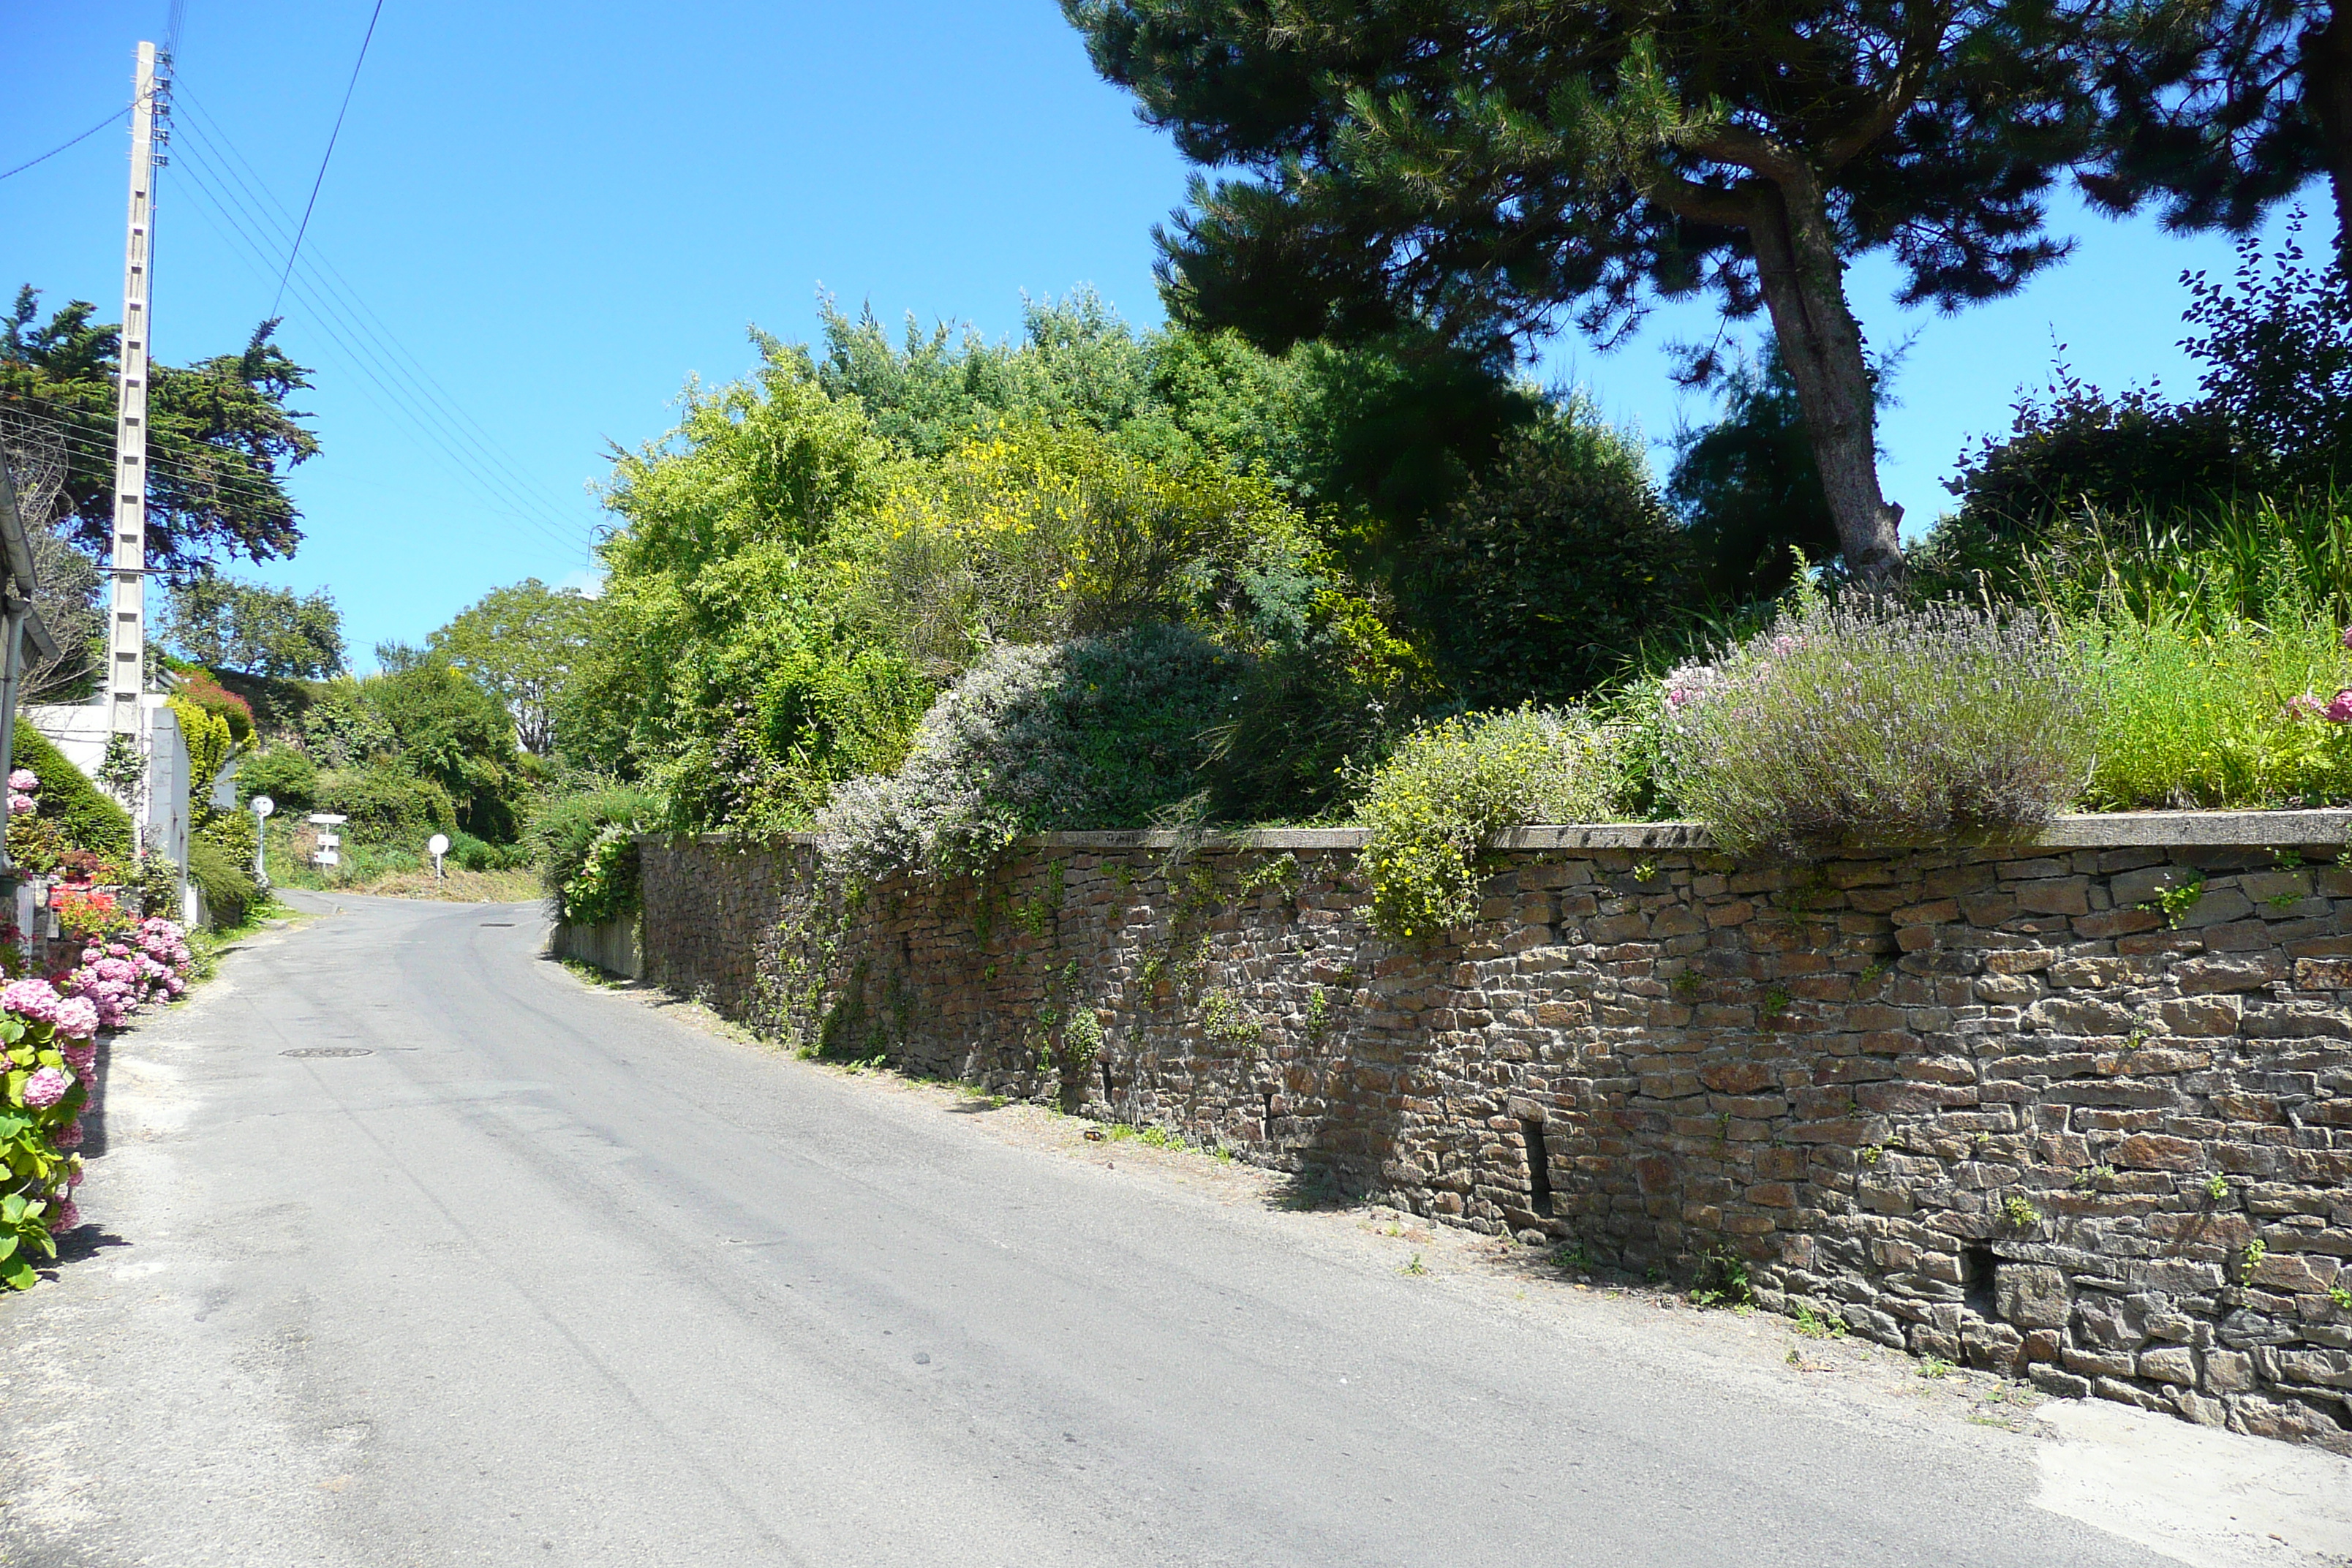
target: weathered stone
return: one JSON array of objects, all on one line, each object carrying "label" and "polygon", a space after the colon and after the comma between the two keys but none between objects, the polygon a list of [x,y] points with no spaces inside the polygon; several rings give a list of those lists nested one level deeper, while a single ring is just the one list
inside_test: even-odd
[{"label": "weathered stone", "polygon": [[2072,1303],[2066,1278],[2059,1268],[2023,1264],[2003,1264],[1995,1270],[1998,1311],[2004,1320],[2021,1328],[2055,1328],[2066,1326],[2072,1315]]}]

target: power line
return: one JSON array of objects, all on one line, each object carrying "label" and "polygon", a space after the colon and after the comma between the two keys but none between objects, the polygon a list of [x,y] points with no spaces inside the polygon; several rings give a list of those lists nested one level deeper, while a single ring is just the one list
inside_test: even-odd
[{"label": "power line", "polygon": [[[343,325],[370,342],[422,402],[434,409],[466,446],[563,529],[582,526],[546,504],[534,482],[499,447],[494,437],[398,339],[322,252],[314,250],[306,254],[302,268],[312,289],[344,310]],[[238,209],[257,225],[283,232],[282,226],[272,221],[268,209],[274,208],[287,223],[292,219],[214,118],[189,94],[181,97],[201,122],[195,130],[204,152],[222,160],[211,172],[251,198],[251,206],[239,201]]]},{"label": "power line", "polygon": [[[578,549],[592,531],[551,506],[484,428],[394,335],[321,252],[310,252],[301,261],[292,288],[320,313],[319,327],[353,356],[354,366],[402,405],[399,411],[444,456],[483,488],[485,494],[522,520],[537,523],[566,550]],[[213,118],[187,96],[196,118],[190,125],[196,161],[191,171],[200,193],[251,248],[267,251],[271,232],[282,242],[285,230],[269,216],[268,207],[285,213]]]},{"label": "power line", "polygon": [[[349,355],[352,365],[377,391],[361,390],[383,410],[406,421],[426,443],[474,482],[489,500],[519,521],[530,525],[567,552],[580,549],[583,542],[560,517],[526,490],[520,500],[483,460],[472,458],[451,443],[468,439],[436,401],[394,384],[403,375],[369,349],[364,333],[307,283],[298,280],[293,289],[318,313],[314,324]],[[247,225],[267,222],[247,211],[234,195],[214,188],[213,181],[226,187],[229,179],[204,155],[200,146],[184,142],[182,169],[206,207],[208,223],[216,216],[265,270],[270,247]]]},{"label": "power line", "polygon": [[384,1],[377,0],[324,153],[283,272],[270,312],[275,318],[299,252],[330,161]]},{"label": "power line", "polygon": [[121,110],[111,111],[109,115],[81,133],[25,163],[0,174],[0,181],[4,181],[26,171],[69,149],[117,121],[135,105],[135,101]]}]

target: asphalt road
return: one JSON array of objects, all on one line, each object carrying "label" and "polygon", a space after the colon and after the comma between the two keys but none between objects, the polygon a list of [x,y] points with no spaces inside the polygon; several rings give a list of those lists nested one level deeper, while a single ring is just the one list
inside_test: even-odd
[{"label": "asphalt road", "polygon": [[1284,1214],[990,1136],[930,1099],[883,1093],[583,984],[541,957],[535,910],[344,899],[340,912],[234,955],[221,982],[117,1043],[85,1209],[103,1238],[35,1292],[0,1304],[0,1561],[47,1568],[127,1564],[2138,1564],[2165,1560],[2112,1530],[2044,1507],[2046,1439],[1906,1415],[1897,1400],[1834,1396],[1680,1312],[1654,1334],[1621,1302],[1528,1310],[1502,1290],[1400,1274],[1342,1217]]}]

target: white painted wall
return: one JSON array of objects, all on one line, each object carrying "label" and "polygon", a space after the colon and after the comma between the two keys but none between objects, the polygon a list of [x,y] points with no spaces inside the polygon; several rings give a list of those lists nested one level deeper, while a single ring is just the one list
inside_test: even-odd
[{"label": "white painted wall", "polygon": [[[190,760],[184,734],[163,693],[149,693],[142,701],[151,758],[143,847],[164,853],[182,871],[184,918],[191,922],[196,918],[194,888],[185,879],[190,834]],[[20,710],[22,718],[94,782],[106,751],[109,733],[105,707],[96,705],[33,705]]]}]

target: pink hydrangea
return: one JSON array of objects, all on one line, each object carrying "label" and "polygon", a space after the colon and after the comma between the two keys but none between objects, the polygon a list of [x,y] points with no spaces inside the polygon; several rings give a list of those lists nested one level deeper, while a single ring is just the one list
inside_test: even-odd
[{"label": "pink hydrangea", "polygon": [[68,1151],[79,1148],[84,1142],[85,1134],[80,1121],[79,1118],[56,1131],[51,1136],[52,1144],[60,1151]]},{"label": "pink hydrangea", "polygon": [[79,996],[62,998],[58,1005],[55,1021],[56,1032],[60,1036],[73,1038],[87,1039],[94,1036],[100,1024],[100,1011],[89,998]]},{"label": "pink hydrangea", "polygon": [[66,1198],[59,1203],[55,1222],[49,1227],[53,1234],[78,1228],[83,1222],[77,1205],[71,1198]]},{"label": "pink hydrangea", "polygon": [[37,803],[31,795],[15,793],[11,793],[8,797],[8,808],[11,815],[24,815],[32,813],[37,809]]},{"label": "pink hydrangea", "polygon": [[62,1100],[72,1086],[74,1080],[70,1075],[57,1068],[41,1068],[26,1079],[23,1092],[24,1100],[27,1107],[37,1110],[49,1108]]},{"label": "pink hydrangea", "polygon": [[2322,716],[2330,722],[2338,723],[2352,722],[2352,689],[2338,689],[2338,691],[2324,710]]},{"label": "pink hydrangea", "polygon": [[61,999],[58,991],[47,981],[30,978],[13,981],[0,991],[0,1009],[37,1022],[53,1022]]},{"label": "pink hydrangea", "polygon": [[67,1067],[77,1075],[86,1077],[94,1069],[97,1048],[93,1040],[68,1038],[59,1043],[59,1053]]},{"label": "pink hydrangea", "polygon": [[37,794],[41,786],[37,776],[30,769],[17,768],[9,773],[6,783],[10,793],[30,795]]}]

